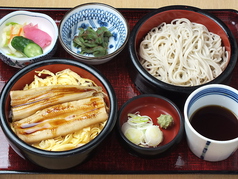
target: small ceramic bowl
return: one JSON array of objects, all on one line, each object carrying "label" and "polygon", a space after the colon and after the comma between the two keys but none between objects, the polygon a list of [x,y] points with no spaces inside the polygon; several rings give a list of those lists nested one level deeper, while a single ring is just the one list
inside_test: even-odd
[{"label": "small ceramic bowl", "polygon": [[[122,143],[126,150],[133,155],[145,158],[149,158],[160,157],[170,152],[181,140],[183,136],[184,130],[184,125],[183,116],[181,112],[178,108],[173,102],[166,98],[162,96],[153,94],[144,94],[137,96],[130,99],[125,103],[122,106],[119,112],[118,118],[116,126]],[[153,119],[153,124],[159,127],[163,133],[163,140],[158,146],[154,147],[144,147],[137,145],[133,143],[129,140],[127,138],[124,134],[122,130],[122,126],[128,119],[128,114],[130,113],[134,114],[138,112],[141,116],[146,115]],[[167,114],[171,115],[174,121],[173,125],[164,130],[157,122],[157,118],[162,114]]]},{"label": "small ceramic bowl", "polygon": [[[188,145],[191,151],[199,158],[206,161],[216,162],[224,160],[231,156],[235,153],[238,148],[238,122],[237,118],[238,114],[238,90],[227,85],[219,84],[209,84],[211,85],[206,85],[197,89],[192,93],[190,94],[185,103],[184,111],[185,127],[185,131]],[[203,118],[202,122],[196,122],[196,126],[192,121],[194,120],[193,116],[199,113],[201,114],[199,120]],[[202,110],[207,107],[216,107],[214,108],[210,108],[207,113]]]},{"label": "small ceramic bowl", "polygon": [[[14,151],[18,154],[23,158],[28,160],[42,167],[49,169],[60,170],[70,168],[85,162],[94,155],[97,151],[99,147],[106,147],[103,143],[114,127],[116,123],[117,113],[117,102],[116,98],[115,93],[111,85],[105,77],[97,70],[90,66],[80,62],[74,60],[68,59],[61,59],[55,58],[33,63],[18,71],[6,84],[3,88],[1,92],[0,101],[1,110],[0,115],[0,121],[1,127],[9,142]],[[13,90],[22,89],[27,84],[31,83],[34,79],[35,71],[40,71],[44,69],[49,70],[54,73],[61,71],[65,69],[69,69],[77,73],[82,77],[87,78],[94,81],[97,85],[102,87],[104,93],[108,96],[105,100],[109,107],[108,118],[107,122],[104,127],[102,131],[92,140],[88,143],[75,149],[63,151],[52,151],[42,150],[34,147],[26,143],[18,137],[15,133],[11,128],[9,124],[11,119],[10,112],[10,91]]]},{"label": "small ceramic bowl", "polygon": [[220,36],[222,40],[222,44],[225,48],[228,53],[228,63],[226,67],[220,75],[214,79],[206,83],[207,84],[229,84],[231,77],[237,61],[237,47],[236,40],[230,29],[226,25],[225,23],[215,16],[205,10],[200,9],[195,7],[179,5],[173,6],[167,6],[159,8],[150,12],[140,19],[134,27],[131,33],[128,43],[130,58],[128,67],[131,79],[135,84],[138,89],[143,93],[152,93],[159,94],[168,98],[181,108],[182,110],[186,99],[190,93],[199,87],[205,85],[205,84],[191,86],[180,86],[167,83],[158,79],[153,76],[142,66],[140,62],[139,49],[140,44],[146,35],[152,28],[157,27],[163,22],[167,23],[171,23],[172,20],[179,18],[186,18],[193,22],[197,23],[202,24],[207,27],[208,30]]},{"label": "small ceramic bowl", "polygon": [[[59,28],[59,40],[61,44],[66,51],[68,53],[74,57],[78,60],[85,63],[93,65],[97,65],[105,63],[109,61],[123,50],[128,40],[130,31],[127,21],[120,12],[111,6],[105,4],[99,3],[87,3],[75,7],[65,14],[60,23]],[[113,34],[109,39],[108,50],[107,48],[108,54],[100,57],[95,57],[91,54],[80,54],[81,48],[77,48],[73,45],[73,41],[74,37],[78,35],[79,31],[79,28],[87,29],[89,27],[93,28],[95,31],[96,29],[103,26],[105,27]]]},{"label": "small ceramic bowl", "polygon": [[49,16],[45,14],[41,13],[26,11],[14,11],[4,16],[0,21],[0,33],[2,33],[3,29],[6,25],[7,23],[14,22],[22,25],[26,23],[28,24],[32,23],[34,25],[38,24],[38,28],[44,31],[50,35],[52,39],[51,44],[43,49],[43,54],[35,57],[30,58],[24,57],[20,58],[12,56],[7,54],[8,53],[6,49],[6,48],[1,47],[0,50],[0,58],[7,64],[13,67],[18,68],[22,68],[31,63],[49,58],[53,56],[57,48],[58,30],[58,28],[54,20]]}]

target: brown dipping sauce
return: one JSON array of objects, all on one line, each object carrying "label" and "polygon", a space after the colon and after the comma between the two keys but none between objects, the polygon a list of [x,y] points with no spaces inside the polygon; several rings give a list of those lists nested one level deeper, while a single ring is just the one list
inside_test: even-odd
[{"label": "brown dipping sauce", "polygon": [[230,140],[238,137],[238,120],[235,114],[233,113],[229,110],[223,107],[216,105],[212,105],[210,106],[206,106],[195,111],[193,115],[191,116],[190,121],[191,124],[196,131],[202,135],[208,138],[221,141]]}]

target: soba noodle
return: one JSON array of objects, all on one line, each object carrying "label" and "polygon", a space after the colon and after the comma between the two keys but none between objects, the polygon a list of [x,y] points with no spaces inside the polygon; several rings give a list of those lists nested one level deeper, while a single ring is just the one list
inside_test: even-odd
[{"label": "soba noodle", "polygon": [[159,26],[152,29],[144,38],[140,45],[139,54],[141,58],[140,61],[142,65],[151,75],[164,82],[181,86],[193,86],[202,84],[210,81],[220,75],[227,65],[228,61],[228,53],[222,45],[222,41],[220,36],[208,31],[208,30],[204,25],[190,22],[187,18],[174,19],[170,24],[163,23]]}]

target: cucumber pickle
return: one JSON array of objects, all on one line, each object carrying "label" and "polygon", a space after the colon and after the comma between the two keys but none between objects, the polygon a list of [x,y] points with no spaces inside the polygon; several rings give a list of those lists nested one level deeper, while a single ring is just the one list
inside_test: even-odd
[{"label": "cucumber pickle", "polygon": [[11,43],[12,47],[21,52],[25,55],[30,58],[31,57],[39,56],[39,55],[43,54],[43,49],[37,44],[33,41],[22,36],[16,36],[12,39]]}]

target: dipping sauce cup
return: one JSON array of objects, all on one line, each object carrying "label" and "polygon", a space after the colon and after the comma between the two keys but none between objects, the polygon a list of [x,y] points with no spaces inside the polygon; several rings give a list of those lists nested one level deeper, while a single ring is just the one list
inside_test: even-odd
[{"label": "dipping sauce cup", "polygon": [[[230,86],[219,84],[210,84],[199,88],[190,94],[185,103],[184,110],[185,125],[185,129],[187,140],[188,145],[191,151],[198,157],[204,160],[209,161],[221,161],[226,159],[230,156],[237,150],[238,146],[238,91]],[[195,123],[196,117],[194,116],[199,116],[197,122],[197,126]],[[231,123],[229,126],[229,121]],[[234,131],[232,135],[232,130]],[[233,119],[233,121],[229,120]],[[198,128],[200,125],[200,129]]]}]

